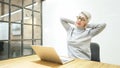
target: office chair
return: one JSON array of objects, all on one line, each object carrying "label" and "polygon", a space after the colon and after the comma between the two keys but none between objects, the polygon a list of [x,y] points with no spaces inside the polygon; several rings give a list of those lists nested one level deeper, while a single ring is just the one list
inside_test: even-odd
[{"label": "office chair", "polygon": [[100,48],[98,43],[93,42],[92,41],[90,45],[91,53],[91,61],[95,61],[100,62]]},{"label": "office chair", "polygon": [[0,51],[1,53],[4,49],[3,44],[4,46],[4,42],[2,41],[0,41]]}]

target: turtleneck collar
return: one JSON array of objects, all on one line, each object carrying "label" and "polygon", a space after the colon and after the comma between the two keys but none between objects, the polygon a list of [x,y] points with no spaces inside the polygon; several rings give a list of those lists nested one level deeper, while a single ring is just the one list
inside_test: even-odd
[{"label": "turtleneck collar", "polygon": [[76,30],[85,30],[85,28],[81,27],[75,27]]}]

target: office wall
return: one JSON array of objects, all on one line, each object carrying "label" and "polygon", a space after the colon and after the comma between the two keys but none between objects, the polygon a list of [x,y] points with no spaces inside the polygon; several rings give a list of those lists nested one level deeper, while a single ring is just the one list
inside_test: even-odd
[{"label": "office wall", "polygon": [[75,21],[76,19],[76,15],[79,14],[80,11],[85,10],[91,13],[92,14],[92,18],[90,22],[91,23],[100,23],[104,22],[107,23],[107,26],[105,30],[95,37],[94,37],[92,41],[97,42],[100,44],[100,52],[101,62],[107,63],[120,65],[120,60],[119,62],[120,53],[119,55],[120,49],[119,37],[120,33],[120,24],[119,20],[120,16],[120,10],[119,6],[120,1],[118,0],[99,0],[101,1],[93,0],[47,0],[43,2],[43,45],[46,45],[53,46],[57,51],[60,55],[67,55],[66,37],[66,33],[63,27],[60,22],[60,18],[63,17],[65,17],[71,19]]}]

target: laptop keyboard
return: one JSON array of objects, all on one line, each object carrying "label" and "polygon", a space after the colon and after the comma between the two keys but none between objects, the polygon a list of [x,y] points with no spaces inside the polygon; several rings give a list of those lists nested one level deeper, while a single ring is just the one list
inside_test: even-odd
[{"label": "laptop keyboard", "polygon": [[62,61],[63,62],[68,62],[73,60],[73,58],[64,57],[60,57],[60,58]]}]

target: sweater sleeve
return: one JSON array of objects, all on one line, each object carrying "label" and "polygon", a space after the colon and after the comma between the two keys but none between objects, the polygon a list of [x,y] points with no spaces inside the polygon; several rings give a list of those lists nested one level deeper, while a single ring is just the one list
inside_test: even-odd
[{"label": "sweater sleeve", "polygon": [[70,20],[71,19],[61,18],[61,22],[64,28],[67,30],[71,27],[70,24],[74,24],[74,21]]},{"label": "sweater sleeve", "polygon": [[90,28],[90,32],[89,33],[92,37],[97,35],[98,34],[103,31],[106,26],[106,24],[104,23],[100,23],[102,24],[89,24],[88,23],[87,28]]}]

